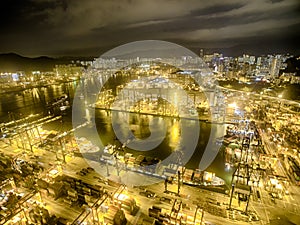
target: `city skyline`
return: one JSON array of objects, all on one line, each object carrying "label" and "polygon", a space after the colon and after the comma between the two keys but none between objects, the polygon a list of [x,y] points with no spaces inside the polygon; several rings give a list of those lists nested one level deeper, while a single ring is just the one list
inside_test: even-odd
[{"label": "city skyline", "polygon": [[149,2],[139,1],[95,1],[91,0],[83,2],[75,1],[57,1],[33,0],[19,1],[8,1],[2,5],[4,10],[1,16],[1,53],[14,52],[21,55],[32,57],[43,55],[52,56],[99,56],[114,47],[134,41],[152,39],[170,41],[184,46],[196,52],[200,49],[220,51],[226,55],[238,55],[244,53],[253,54],[284,53],[299,54],[299,24],[300,18],[298,2],[294,0],[278,1],[258,1],[252,2],[232,0],[224,2],[212,1],[208,2],[198,1],[170,1],[158,0]]}]

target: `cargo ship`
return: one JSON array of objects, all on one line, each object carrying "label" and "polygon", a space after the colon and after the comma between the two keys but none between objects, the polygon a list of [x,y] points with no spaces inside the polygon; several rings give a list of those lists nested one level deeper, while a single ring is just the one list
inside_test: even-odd
[{"label": "cargo ship", "polygon": [[220,186],[225,184],[224,180],[216,176],[215,173],[198,169],[192,169],[186,168],[177,164],[172,164],[164,165],[159,158],[155,158],[149,157],[142,155],[135,156],[131,153],[127,153],[123,150],[119,148],[119,149],[114,145],[109,144],[104,147],[103,151],[97,151],[100,149],[85,138],[82,137],[77,140],[79,140],[80,149],[82,154],[90,154],[90,153],[99,155],[99,157],[93,157],[94,159],[99,158],[97,160],[107,165],[118,167],[118,169],[123,170],[130,171],[158,178],[165,180],[167,179],[172,182],[178,180],[178,174],[180,174],[180,179],[183,184],[194,186]]}]

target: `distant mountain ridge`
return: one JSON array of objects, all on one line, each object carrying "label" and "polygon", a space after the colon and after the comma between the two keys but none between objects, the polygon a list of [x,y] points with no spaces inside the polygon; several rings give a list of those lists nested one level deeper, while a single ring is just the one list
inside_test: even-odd
[{"label": "distant mountain ridge", "polygon": [[43,71],[52,71],[55,66],[55,65],[64,64],[69,64],[73,62],[71,61],[77,61],[77,60],[81,61],[83,60],[85,61],[94,59],[94,57],[69,57],[69,56],[54,58],[46,56],[41,56],[32,58],[19,55],[15,53],[4,53],[0,54],[0,72],[10,72],[23,71],[28,72],[36,70]]}]

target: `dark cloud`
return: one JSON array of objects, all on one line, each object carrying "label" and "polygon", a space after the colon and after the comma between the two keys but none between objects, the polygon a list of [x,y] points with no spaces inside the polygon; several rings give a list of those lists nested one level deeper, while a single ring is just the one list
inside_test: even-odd
[{"label": "dark cloud", "polygon": [[284,1],[285,0],[269,0],[273,3],[276,3]]},{"label": "dark cloud", "polygon": [[[291,46],[284,43],[298,38],[300,17],[299,10],[299,4],[297,0],[259,0],[255,1],[237,0],[220,1],[214,0],[208,1],[190,0],[186,1],[178,0],[130,0],[126,1],[110,0],[6,0],[1,3],[2,13],[0,17],[1,43],[0,52],[16,52],[26,55],[98,55],[112,47],[132,41],[147,39],[156,39],[167,40],[195,48],[234,48],[234,46],[245,46],[256,49],[258,43],[268,44],[268,40],[272,39],[270,46],[273,50],[282,49],[290,50]],[[299,43],[293,41],[295,53],[299,51]]]},{"label": "dark cloud", "polygon": [[218,5],[213,5],[206,8],[196,9],[191,11],[191,15],[196,16],[206,16],[215,15],[220,13],[224,13],[229,11],[241,8],[243,6],[245,6],[245,3],[242,3],[242,1],[240,2],[230,3],[226,4],[226,2],[222,3]]}]

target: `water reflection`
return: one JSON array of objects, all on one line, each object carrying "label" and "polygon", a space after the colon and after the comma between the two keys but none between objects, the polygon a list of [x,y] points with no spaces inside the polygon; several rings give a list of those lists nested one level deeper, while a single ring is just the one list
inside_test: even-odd
[{"label": "water reflection", "polygon": [[180,128],[181,130],[179,122],[175,119],[173,119],[172,124],[172,126],[168,129],[169,137],[169,144],[174,150],[176,147],[180,142]]},{"label": "water reflection", "polygon": [[72,82],[68,83],[63,83],[59,85],[53,85],[45,87],[34,88],[25,90],[24,91],[7,93],[1,95],[0,104],[0,121],[8,121],[8,112],[13,112],[18,115],[20,114],[25,115],[33,114],[43,112],[45,108],[45,104],[51,101],[55,98],[62,96],[63,94],[67,94],[71,98],[73,98],[75,88],[77,84],[76,82]]},{"label": "water reflection", "polygon": [[[141,151],[132,149],[128,147],[126,151],[136,156],[140,154],[151,157],[157,157],[162,160],[171,155],[174,151],[179,150],[188,151],[191,149],[183,149],[187,145],[193,132],[193,127],[196,123],[192,120],[185,120],[175,119],[171,117],[164,117],[149,115],[142,115],[135,113],[130,113],[129,122],[129,129],[122,128],[121,130],[124,136],[128,136],[128,132],[132,132],[136,138],[142,139],[146,139],[153,133],[161,133],[160,129],[164,126],[166,127],[166,133],[162,136],[158,136],[157,139],[162,139],[158,146],[148,151]],[[126,141],[119,142],[114,130],[112,127],[112,114],[105,110],[98,110],[95,111],[95,118],[98,134],[94,135],[93,143],[97,143],[97,139],[99,136],[103,145],[111,144],[115,144],[120,147]],[[210,134],[211,126],[216,126],[208,123],[200,123],[200,136],[197,142],[197,146],[194,152],[190,156],[186,164],[188,168],[198,168],[199,163],[208,142]],[[124,124],[124,112],[120,112],[115,115],[114,120]],[[182,122],[187,129],[183,137],[182,133]],[[150,129],[149,124],[156,123],[155,129]],[[92,135],[88,134],[89,139],[91,139]],[[185,156],[188,157],[189,153]],[[215,134],[217,137],[219,134]]]}]

